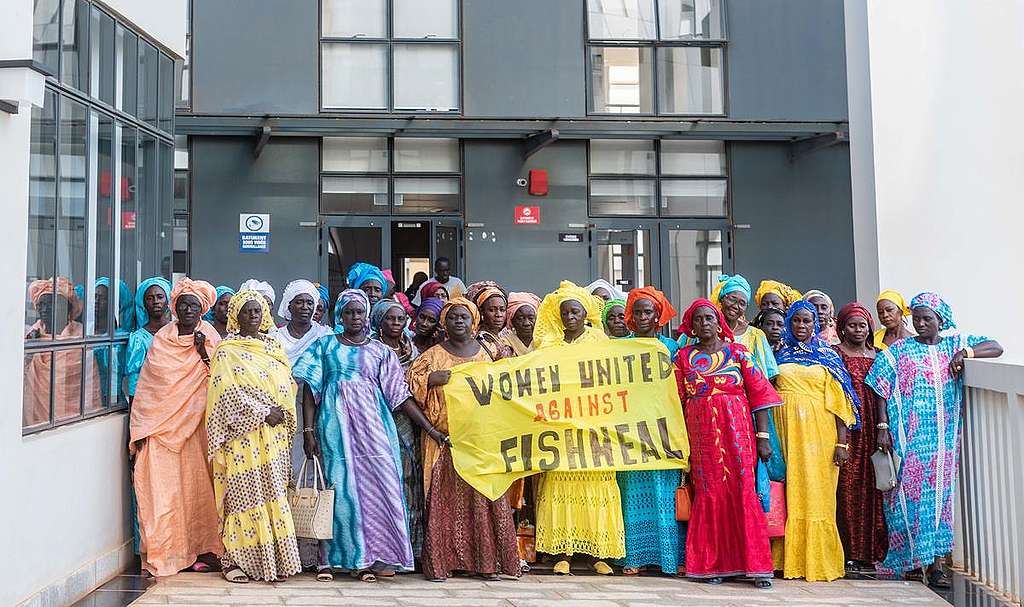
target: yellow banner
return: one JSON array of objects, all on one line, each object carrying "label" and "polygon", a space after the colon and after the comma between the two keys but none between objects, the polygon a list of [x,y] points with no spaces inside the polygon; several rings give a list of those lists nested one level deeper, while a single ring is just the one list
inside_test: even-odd
[{"label": "yellow banner", "polygon": [[656,339],[628,339],[551,348],[491,363],[468,363],[454,367],[445,391],[454,465],[461,478],[491,500],[501,497],[515,480],[544,471],[688,469],[689,444],[672,364],[667,348]]}]

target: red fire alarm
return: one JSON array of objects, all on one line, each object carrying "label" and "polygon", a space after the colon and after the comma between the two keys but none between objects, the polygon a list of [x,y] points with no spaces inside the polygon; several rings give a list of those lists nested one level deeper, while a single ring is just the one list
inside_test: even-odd
[{"label": "red fire alarm", "polygon": [[545,196],[548,192],[548,175],[547,170],[539,169],[529,171],[529,176],[528,193],[533,196]]}]

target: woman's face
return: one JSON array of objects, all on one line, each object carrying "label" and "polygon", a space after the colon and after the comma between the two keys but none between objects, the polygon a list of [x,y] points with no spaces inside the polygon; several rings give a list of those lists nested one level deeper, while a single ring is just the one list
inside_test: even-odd
[{"label": "woman's face", "polygon": [[435,296],[443,302],[449,302],[449,294],[446,288],[442,287],[435,292]]},{"label": "woman's face", "polygon": [[571,332],[579,331],[583,329],[583,324],[586,318],[586,312],[583,306],[580,302],[573,300],[569,300],[561,303],[560,308],[560,315],[561,321],[565,329]]},{"label": "woman's face", "polygon": [[869,338],[869,326],[867,320],[861,316],[856,315],[847,319],[841,328],[844,341],[854,346],[863,346]]},{"label": "woman's face", "polygon": [[415,329],[416,334],[421,337],[429,337],[435,334],[438,323],[438,316],[431,310],[420,310],[416,316]]},{"label": "woman's face", "polygon": [[213,307],[213,313],[216,321],[222,324],[226,324],[228,319],[228,307],[232,295],[228,293],[225,293],[218,298]]},{"label": "woman's face", "polygon": [[323,319],[324,313],[326,309],[326,302],[323,298],[318,298],[318,301],[313,313],[312,320],[316,322],[321,323]]},{"label": "woman's face", "polygon": [[505,325],[506,311],[506,302],[504,298],[500,296],[494,295],[487,299],[480,308],[482,325],[492,331],[500,330]]},{"label": "woman's face", "polygon": [[900,308],[894,303],[888,300],[884,299],[876,302],[876,310],[881,324],[887,329],[893,330],[897,329],[902,322],[902,316]]},{"label": "woman's face", "polygon": [[516,333],[520,338],[524,337],[528,337],[532,338],[533,333],[536,322],[536,311],[531,305],[523,305],[516,311],[511,320],[511,324]]},{"label": "woman's face", "polygon": [[445,317],[444,329],[448,336],[454,338],[465,338],[469,336],[472,330],[472,316],[469,311],[463,306],[455,306],[449,310]]},{"label": "woman's face", "polygon": [[259,302],[250,300],[246,302],[240,309],[237,316],[237,320],[239,324],[239,334],[246,336],[253,336],[258,333],[262,322],[263,311]]},{"label": "woman's face", "polygon": [[382,335],[390,339],[396,339],[400,338],[404,331],[407,318],[407,314],[404,309],[397,306],[392,306],[385,315],[381,323],[381,331]]},{"label": "woman's face", "polygon": [[706,306],[700,306],[694,312],[691,319],[692,327],[696,337],[702,342],[708,342],[716,339],[720,330],[720,326],[717,314],[713,308]]},{"label": "woman's face", "polygon": [[383,286],[377,280],[366,280],[360,285],[360,289],[366,294],[370,304],[372,306],[383,298]]},{"label": "woman's face", "polygon": [[150,319],[159,319],[164,317],[167,312],[167,296],[163,288],[157,285],[152,285],[145,291],[143,301],[144,307]]},{"label": "woman's face", "polygon": [[592,291],[592,295],[599,297],[605,302],[611,299],[611,295],[607,289],[601,287],[597,287]]},{"label": "woman's face", "polygon": [[775,345],[781,341],[784,325],[784,317],[780,314],[769,314],[764,318],[760,327],[765,333],[770,344]]},{"label": "woman's face", "polygon": [[794,338],[801,342],[809,340],[814,335],[814,317],[810,311],[806,310],[799,310],[793,314],[791,321],[791,326],[790,328]]},{"label": "woman's face", "polygon": [[634,301],[632,308],[632,315],[637,334],[643,336],[649,336],[653,334],[657,331],[657,318],[658,312],[654,302],[646,298],[640,298]]},{"label": "woman's face", "polygon": [[625,322],[625,308],[620,305],[615,305],[608,311],[607,318],[606,328],[608,335],[615,337],[624,337],[629,334],[629,330]]},{"label": "woman's face", "polygon": [[292,317],[292,322],[298,325],[307,325],[312,321],[316,305],[313,297],[306,293],[300,293],[291,300],[288,305],[288,309]]},{"label": "woman's face", "polygon": [[929,308],[923,306],[912,309],[912,320],[915,330],[920,337],[927,339],[935,337],[940,332],[940,321],[938,315]]},{"label": "woman's face", "polygon": [[192,295],[180,295],[175,304],[175,310],[179,323],[188,326],[192,326],[199,322],[202,311],[202,306],[198,298]]},{"label": "woman's face", "polygon": [[722,296],[720,300],[722,307],[723,314],[728,322],[732,323],[745,315],[747,304],[747,299],[742,292],[734,291]]},{"label": "woman's face", "polygon": [[345,305],[341,312],[341,322],[344,328],[344,332],[349,335],[358,335],[363,333],[366,325],[366,309],[362,303],[358,301],[351,301]]},{"label": "woman's face", "polygon": [[819,296],[815,296],[810,298],[808,301],[814,306],[817,312],[819,319],[821,319],[823,324],[825,320],[831,317],[831,310],[827,300]]},{"label": "woman's face", "polygon": [[109,288],[103,285],[101,285],[95,288],[95,295],[94,308],[96,332],[105,332],[107,325],[107,318],[109,298]]},{"label": "woman's face", "polygon": [[775,309],[781,311],[785,311],[785,303],[781,297],[777,293],[769,292],[762,296],[760,303],[760,310],[771,309]]}]

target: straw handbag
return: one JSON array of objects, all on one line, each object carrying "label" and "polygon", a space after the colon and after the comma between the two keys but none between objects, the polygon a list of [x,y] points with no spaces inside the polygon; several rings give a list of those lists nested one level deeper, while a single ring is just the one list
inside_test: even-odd
[{"label": "straw handbag", "polygon": [[[294,524],[296,537],[319,540],[328,540],[333,538],[334,488],[327,488],[319,460],[315,457],[305,459],[300,469],[297,485],[289,487],[288,500]],[[313,486],[307,486],[306,465],[311,458],[314,462],[314,475]]]}]

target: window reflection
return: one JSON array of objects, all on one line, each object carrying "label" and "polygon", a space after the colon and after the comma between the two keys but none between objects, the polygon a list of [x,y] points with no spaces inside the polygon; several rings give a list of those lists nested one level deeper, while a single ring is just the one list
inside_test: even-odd
[{"label": "window reflection", "polygon": [[51,389],[52,353],[48,351],[42,352],[26,353],[24,359],[25,368],[23,394],[23,426],[27,428],[46,424],[49,422]]}]

